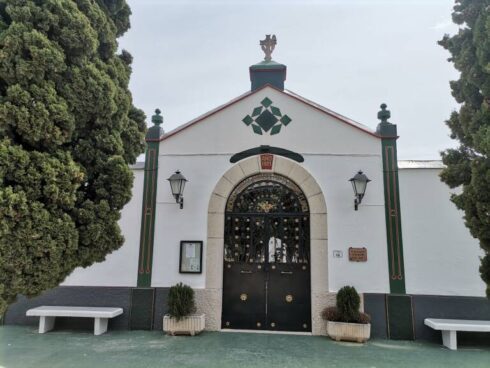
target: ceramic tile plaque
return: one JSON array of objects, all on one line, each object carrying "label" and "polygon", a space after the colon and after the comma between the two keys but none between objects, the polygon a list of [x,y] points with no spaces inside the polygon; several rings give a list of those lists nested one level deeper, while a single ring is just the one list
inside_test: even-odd
[{"label": "ceramic tile plaque", "polygon": [[262,154],[260,155],[261,163],[261,168],[264,170],[272,170],[273,162],[273,155],[271,154]]},{"label": "ceramic tile plaque", "polygon": [[360,248],[350,247],[349,250],[349,261],[356,262],[366,262],[367,260],[367,249],[364,247]]}]

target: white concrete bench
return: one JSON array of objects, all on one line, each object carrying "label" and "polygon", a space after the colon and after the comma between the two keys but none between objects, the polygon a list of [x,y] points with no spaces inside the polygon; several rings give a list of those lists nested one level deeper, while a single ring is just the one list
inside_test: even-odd
[{"label": "white concrete bench", "polygon": [[490,321],[470,320],[444,319],[439,319],[427,318],[424,320],[424,324],[436,330],[441,330],[442,336],[443,345],[452,350],[457,350],[457,331],[476,332],[490,332]]},{"label": "white concrete bench", "polygon": [[75,317],[94,318],[94,335],[101,335],[107,331],[108,319],[123,314],[123,308],[95,307],[80,307],[58,306],[43,306],[31,309],[26,312],[26,316],[40,316],[39,329],[39,333],[44,333],[53,329],[56,317]]}]

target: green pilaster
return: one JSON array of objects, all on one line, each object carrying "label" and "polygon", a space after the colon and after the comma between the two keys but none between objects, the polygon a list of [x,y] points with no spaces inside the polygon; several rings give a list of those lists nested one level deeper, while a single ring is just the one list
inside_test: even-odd
[{"label": "green pilaster", "polygon": [[382,138],[383,182],[384,180],[385,208],[387,239],[389,270],[390,293],[405,294],[405,282],[402,233],[399,192],[398,167],[397,164],[397,132],[396,125],[389,123],[390,113],[386,108],[386,104],[382,104],[378,117],[381,121],[377,128],[377,132]]},{"label": "green pilaster", "polygon": [[145,171],[144,178],[142,213],[142,217],[140,235],[140,246],[138,266],[138,272],[137,287],[151,287],[151,282],[152,266],[155,220],[156,198],[158,179],[158,169],[159,141],[164,132],[160,126],[163,122],[160,110],[156,109],[156,114],[151,118],[154,125],[148,131],[146,137]]}]

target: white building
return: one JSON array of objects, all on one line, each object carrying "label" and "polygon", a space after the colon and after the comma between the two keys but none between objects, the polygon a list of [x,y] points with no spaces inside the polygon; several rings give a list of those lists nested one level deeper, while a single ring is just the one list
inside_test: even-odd
[{"label": "white building", "polygon": [[[299,331],[325,334],[325,327],[320,315],[322,309],[334,303],[336,291],[345,285],[353,285],[363,295],[363,307],[372,317],[373,336],[406,339],[440,337],[422,324],[425,317],[490,319],[490,306],[484,295],[485,286],[478,274],[480,248],[464,226],[462,215],[450,201],[450,189],[438,180],[442,165],[438,162],[397,161],[397,130],[383,104],[376,129],[360,124],[284,88],[287,67],[268,59],[250,67],[251,90],[231,101],[166,134],[160,126],[163,120],[158,111],[148,132],[145,164],[134,166],[135,181],[132,200],[125,208],[120,222],[126,241],[122,248],[107,257],[105,262],[77,270],[59,287],[31,300],[22,299],[9,308],[5,323],[36,323],[25,318],[25,309],[42,304],[111,306],[123,306],[125,314],[111,321],[112,328],[161,329],[168,288],[181,281],[195,288],[198,310],[206,313],[206,325],[208,330],[237,329]],[[166,179],[178,170],[189,180],[183,191],[183,209],[175,200]],[[363,197],[358,197],[355,206],[353,188],[349,180],[361,170],[370,180]]]}]

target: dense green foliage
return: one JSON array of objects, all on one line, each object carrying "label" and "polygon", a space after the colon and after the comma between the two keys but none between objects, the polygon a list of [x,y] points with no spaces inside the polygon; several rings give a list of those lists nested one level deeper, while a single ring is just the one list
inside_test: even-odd
[{"label": "dense green foliage", "polygon": [[0,312],[20,294],[34,296],[49,288],[57,286],[75,268],[103,261],[106,255],[122,246],[123,240],[118,223],[121,209],[130,200],[133,177],[127,164],[133,163],[144,148],[145,115],[133,106],[128,87],[132,58],[127,52],[117,53],[117,37],[128,31],[130,10],[125,0],[0,0]]},{"label": "dense green foliage", "polygon": [[168,314],[178,320],[195,312],[196,308],[194,298],[194,291],[190,286],[180,283],[171,287],[169,291],[167,304],[168,310]]},{"label": "dense green foliage", "polygon": [[484,252],[480,268],[481,277],[487,283],[487,296],[490,297],[490,0],[457,0],[452,16],[454,22],[460,26],[459,32],[453,36],[446,35],[439,43],[452,54],[450,59],[460,74],[460,79],[451,82],[452,95],[461,106],[458,112],[453,112],[447,123],[452,132],[451,137],[459,141],[460,145],[457,149],[449,149],[442,153],[443,163],[448,166],[441,174],[441,179],[452,188],[462,187],[462,192],[451,197],[458,208],[464,211],[465,222],[472,235],[478,239]]},{"label": "dense green foliage", "polygon": [[327,307],[322,312],[322,318],[328,321],[336,322],[355,323],[368,324],[372,320],[368,314],[359,311],[360,305],[360,297],[355,288],[351,286],[345,286],[339,290],[336,297],[336,307]]},{"label": "dense green foliage", "polygon": [[357,321],[359,318],[360,298],[355,288],[351,286],[343,286],[338,292],[336,298],[336,306],[339,313],[343,321],[346,322]]}]

